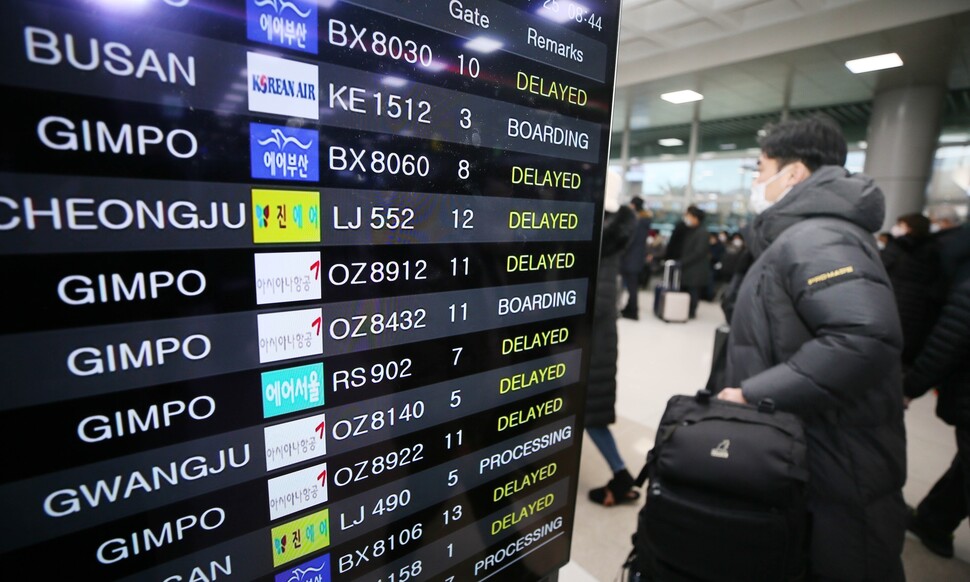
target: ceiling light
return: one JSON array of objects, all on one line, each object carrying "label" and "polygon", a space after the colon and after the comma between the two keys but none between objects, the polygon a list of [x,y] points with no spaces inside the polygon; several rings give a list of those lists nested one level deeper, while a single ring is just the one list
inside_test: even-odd
[{"label": "ceiling light", "polygon": [[676,104],[679,104],[696,101],[703,99],[703,95],[691,90],[681,90],[683,91],[678,91],[661,94],[661,98],[666,101]]},{"label": "ceiling light", "polygon": [[733,143],[723,143],[718,146],[720,150],[726,151],[733,150],[737,149],[737,145]]},{"label": "ceiling light", "polygon": [[665,147],[673,147],[685,145],[684,144],[683,140],[676,138],[666,138],[658,140],[658,144]]},{"label": "ceiling light", "polygon": [[939,139],[939,143],[962,143],[970,141],[970,135],[964,133],[959,134],[949,134],[941,135]]},{"label": "ceiling light", "polygon": [[503,43],[497,40],[482,36],[478,36],[470,40],[465,44],[465,48],[480,53],[491,53],[503,47]]},{"label": "ceiling light", "polygon": [[382,78],[381,83],[387,86],[396,88],[400,88],[406,86],[409,82],[403,78],[390,76],[386,76]]},{"label": "ceiling light", "polygon": [[857,74],[902,66],[903,62],[897,53],[888,53],[869,57],[847,61],[846,60],[845,65],[852,73]]}]

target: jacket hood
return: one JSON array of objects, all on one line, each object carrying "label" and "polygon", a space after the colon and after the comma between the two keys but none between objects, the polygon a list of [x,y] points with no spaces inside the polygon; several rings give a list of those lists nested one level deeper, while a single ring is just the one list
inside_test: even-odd
[{"label": "jacket hood", "polygon": [[885,214],[885,197],[872,179],[862,174],[851,174],[841,166],[823,166],[815,171],[809,178],[797,185],[782,199],[755,218],[751,230],[750,247],[756,258],[788,228],[805,219],[818,217],[839,218],[853,223],[870,232],[876,233],[882,225]]}]

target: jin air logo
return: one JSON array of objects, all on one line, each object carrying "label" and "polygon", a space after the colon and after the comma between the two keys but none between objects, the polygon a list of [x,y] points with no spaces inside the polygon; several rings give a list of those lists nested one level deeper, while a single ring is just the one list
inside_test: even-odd
[{"label": "jin air logo", "polygon": [[711,449],[710,455],[715,458],[725,459],[729,458],[729,448],[731,443],[729,439],[723,439],[715,448]]}]

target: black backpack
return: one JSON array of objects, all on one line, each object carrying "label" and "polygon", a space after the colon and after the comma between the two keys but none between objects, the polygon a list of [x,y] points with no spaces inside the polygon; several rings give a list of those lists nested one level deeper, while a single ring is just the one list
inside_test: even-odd
[{"label": "black backpack", "polygon": [[806,575],[809,523],[806,500],[808,476],[804,430],[798,416],[776,410],[769,399],[756,406],[736,404],[712,398],[712,393],[703,389],[694,396],[672,396],[661,419],[656,441],[637,480],[638,486],[649,480],[646,501],[639,513],[631,554],[624,566],[631,581],[686,582],[779,582],[803,579]]}]

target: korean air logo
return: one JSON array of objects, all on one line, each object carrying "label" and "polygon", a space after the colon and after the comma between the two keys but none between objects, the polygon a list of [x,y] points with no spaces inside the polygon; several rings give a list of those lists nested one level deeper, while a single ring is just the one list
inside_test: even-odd
[{"label": "korean air logo", "polygon": [[316,65],[250,52],[247,56],[248,73],[251,80],[249,87],[249,111],[277,114],[288,117],[301,117],[315,120],[319,120],[319,73]]},{"label": "korean air logo", "polygon": [[247,38],[253,41],[284,48],[317,54],[318,37],[317,0],[247,0]]},{"label": "korean air logo", "polygon": [[252,122],[250,129],[251,177],[258,179],[315,182],[319,180],[319,139],[316,130],[295,128]]}]

